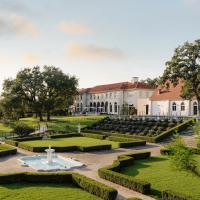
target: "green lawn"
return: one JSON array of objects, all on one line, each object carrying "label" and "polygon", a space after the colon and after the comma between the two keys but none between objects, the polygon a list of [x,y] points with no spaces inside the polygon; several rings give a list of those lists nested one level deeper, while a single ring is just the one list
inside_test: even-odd
[{"label": "green lawn", "polygon": [[[160,191],[167,190],[171,190],[182,194],[191,196],[195,199],[199,200],[200,198],[200,177],[197,176],[187,172],[179,171],[176,170],[172,168],[172,165],[170,161],[167,157],[151,157],[151,158],[144,160],[138,160],[134,161],[134,165],[125,168],[122,172],[123,173],[127,175],[133,176],[138,179],[146,181],[150,183],[153,190],[152,189],[152,194],[158,196],[160,196]],[[198,162],[200,169],[200,156],[196,156],[195,158]]]},{"label": "green lawn", "polygon": [[3,200],[31,200],[29,199],[38,200],[76,200],[80,199],[89,200],[99,200],[101,199],[79,188],[71,184],[58,184],[60,185],[54,184],[7,184],[5,185],[0,185],[0,199]]},{"label": "green lawn", "polygon": [[113,149],[118,147],[118,142],[115,142],[107,140],[103,140],[91,138],[85,137],[71,137],[69,138],[62,138],[46,140],[38,140],[30,141],[20,142],[20,143],[33,147],[38,147],[43,146],[47,147],[50,145],[53,147],[58,147],[75,146],[85,146],[85,147],[97,145],[111,144]]},{"label": "green lawn", "polygon": [[10,132],[13,130],[11,128],[7,126],[2,123],[0,123],[0,137],[4,137],[5,136],[10,135]]},{"label": "green lawn", "polygon": [[104,118],[106,116],[73,116],[69,117],[63,116],[61,117],[53,117],[52,116],[51,121],[47,122],[38,122],[38,120],[34,118],[26,118],[20,119],[20,121],[34,127],[38,126],[40,124],[47,124],[49,128],[49,130],[55,130],[59,131],[59,130],[63,131],[66,130],[66,126],[69,126],[71,130],[77,131],[77,126],[80,122],[80,124],[82,128],[91,124],[95,122]]}]

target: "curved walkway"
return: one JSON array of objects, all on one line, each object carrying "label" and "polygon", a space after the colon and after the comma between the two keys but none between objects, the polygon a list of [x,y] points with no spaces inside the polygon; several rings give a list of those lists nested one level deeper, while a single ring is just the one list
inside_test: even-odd
[{"label": "curved walkway", "polygon": [[[99,168],[112,164],[113,160],[115,160],[116,159],[118,155],[129,152],[145,150],[147,151],[151,151],[152,155],[159,155],[161,146],[157,144],[148,144],[145,146],[125,149],[123,148],[113,150],[93,152],[84,153],[82,152],[60,153],[57,153],[65,157],[69,157],[74,158],[85,164],[86,166],[82,168],[71,170],[79,173],[110,186],[118,190],[118,195],[117,199],[119,200],[123,200],[132,197],[137,197],[142,199],[143,200],[152,200],[154,199],[150,197],[126,188],[117,184],[104,180],[99,177],[97,172]],[[29,167],[22,167],[18,159],[22,156],[30,155],[34,155],[38,154],[24,150],[18,148],[18,154],[14,156],[10,156],[5,158],[0,158],[0,172],[3,173],[9,173],[29,171],[35,171],[35,170]]]}]

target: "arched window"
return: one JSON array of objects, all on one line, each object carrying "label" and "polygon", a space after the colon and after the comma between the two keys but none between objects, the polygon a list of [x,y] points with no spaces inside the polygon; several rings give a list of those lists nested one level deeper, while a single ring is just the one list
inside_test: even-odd
[{"label": "arched window", "polygon": [[172,111],[176,111],[176,103],[174,101],[172,104]]},{"label": "arched window", "polygon": [[90,112],[92,112],[93,108],[92,110],[93,106],[92,102],[90,102],[90,103]]},{"label": "arched window", "polygon": [[110,112],[112,112],[112,104],[110,102]]},{"label": "arched window", "polygon": [[185,105],[183,101],[181,104],[181,111],[185,111]]},{"label": "arched window", "polygon": [[193,105],[193,115],[197,115],[198,113],[198,106],[197,102],[194,102]]},{"label": "arched window", "polygon": [[105,105],[105,111],[107,114],[108,110],[108,102],[106,102]]},{"label": "arched window", "polygon": [[114,110],[116,114],[118,110],[117,107],[117,102],[115,102],[114,105]]}]

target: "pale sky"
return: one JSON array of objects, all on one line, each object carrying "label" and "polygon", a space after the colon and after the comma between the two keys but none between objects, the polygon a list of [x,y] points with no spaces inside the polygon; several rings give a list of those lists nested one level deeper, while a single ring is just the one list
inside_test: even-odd
[{"label": "pale sky", "polygon": [[10,77],[14,77],[19,70],[25,67],[31,67],[35,65],[53,65],[60,68],[65,72],[78,77],[80,88],[93,86],[99,84],[110,83],[130,80],[132,76],[137,76],[143,79],[149,77],[156,77],[161,75],[165,67],[165,62],[170,59],[175,48],[187,41],[193,41],[200,38],[200,0],[28,0],[0,0],[0,88],[4,79]]}]

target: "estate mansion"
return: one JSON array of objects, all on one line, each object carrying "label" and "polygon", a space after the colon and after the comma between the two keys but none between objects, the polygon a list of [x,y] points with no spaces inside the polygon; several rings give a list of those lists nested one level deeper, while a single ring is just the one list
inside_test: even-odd
[{"label": "estate mansion", "polygon": [[[112,114],[120,114],[121,111],[123,106],[127,106],[127,109],[135,109],[137,113],[138,104],[139,104],[138,100],[142,98],[150,98],[154,92],[155,89],[151,87],[145,83],[141,82],[139,82],[137,77],[133,77],[131,81],[132,82],[123,82],[111,84],[103,85],[99,85],[91,88],[81,89],[80,92],[75,101],[75,111],[78,112],[92,112]],[[149,110],[148,105],[144,105],[145,114],[149,114]]]},{"label": "estate mansion", "polygon": [[185,100],[181,97],[181,93],[183,85],[181,82],[175,87],[171,84],[168,84],[168,88],[160,86],[156,89],[143,82],[140,82],[137,77],[133,77],[130,82],[125,82],[103,85],[99,85],[91,88],[81,89],[79,94],[76,98],[74,106],[76,113],[103,113],[119,115],[119,114],[123,114],[122,110],[126,107],[129,115],[129,111],[134,110],[135,112],[131,114],[143,115],[164,116],[193,116],[198,114],[198,103],[195,99],[191,100]]}]

